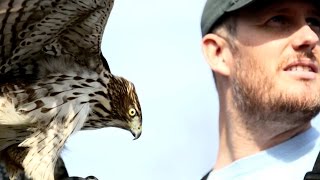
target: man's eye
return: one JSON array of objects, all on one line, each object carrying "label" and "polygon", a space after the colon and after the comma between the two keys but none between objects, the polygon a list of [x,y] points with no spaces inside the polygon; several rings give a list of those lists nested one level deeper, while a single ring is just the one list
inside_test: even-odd
[{"label": "man's eye", "polygon": [[267,21],[267,25],[273,26],[277,26],[286,25],[289,23],[287,18],[284,16],[278,15],[280,16],[275,16],[271,18]]},{"label": "man's eye", "polygon": [[306,21],[309,26],[315,31],[319,33],[320,31],[320,19],[318,18],[307,18]]}]

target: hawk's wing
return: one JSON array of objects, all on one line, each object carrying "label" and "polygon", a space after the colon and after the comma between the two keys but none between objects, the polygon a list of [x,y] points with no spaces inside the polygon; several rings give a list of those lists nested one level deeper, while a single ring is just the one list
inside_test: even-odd
[{"label": "hawk's wing", "polygon": [[34,63],[40,59],[47,59],[51,61],[58,61],[62,59],[67,59],[75,62],[79,64],[98,71],[103,67],[109,70],[108,66],[103,57],[100,50],[102,36],[106,23],[113,5],[113,0],[0,0],[0,75],[21,76],[34,73],[36,69]]}]

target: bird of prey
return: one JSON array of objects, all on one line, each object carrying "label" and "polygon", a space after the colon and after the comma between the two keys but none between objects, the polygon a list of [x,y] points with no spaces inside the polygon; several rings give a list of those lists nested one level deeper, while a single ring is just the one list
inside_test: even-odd
[{"label": "bird of prey", "polygon": [[117,127],[130,131],[136,139],[141,135],[142,114],[141,109],[134,85],[124,78],[111,74],[109,67],[101,52],[101,39],[111,10],[113,6],[113,0],[0,0],[0,159],[4,164],[11,179],[17,179],[22,171],[29,179],[40,180],[53,180],[55,164],[58,159],[67,139],[75,132],[85,129],[95,129],[107,127]]}]

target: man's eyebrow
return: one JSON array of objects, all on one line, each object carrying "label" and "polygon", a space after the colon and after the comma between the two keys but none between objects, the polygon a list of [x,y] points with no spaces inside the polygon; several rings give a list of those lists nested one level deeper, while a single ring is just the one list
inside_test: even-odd
[{"label": "man's eyebrow", "polygon": [[269,11],[275,13],[286,13],[295,12],[295,11],[289,8],[283,7],[285,8],[280,8],[274,7],[276,8],[272,8],[272,10],[270,9],[266,11],[269,12]]}]

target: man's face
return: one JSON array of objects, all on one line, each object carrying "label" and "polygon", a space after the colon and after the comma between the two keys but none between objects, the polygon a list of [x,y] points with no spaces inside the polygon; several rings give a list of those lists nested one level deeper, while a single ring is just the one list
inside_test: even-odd
[{"label": "man's face", "polygon": [[258,111],[275,112],[275,111],[288,113],[301,112],[314,115],[317,114],[320,108],[320,48],[319,44],[320,30],[320,9],[309,1],[303,0],[278,0],[276,1],[267,1],[269,5],[262,5],[263,8],[257,7],[248,7],[237,12],[237,30],[236,37],[234,42],[236,49],[234,53],[234,60],[231,65],[231,78],[233,87],[233,94],[239,108],[248,113],[252,113]]}]

